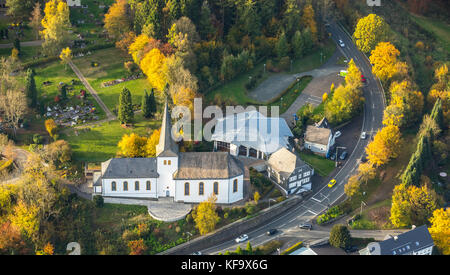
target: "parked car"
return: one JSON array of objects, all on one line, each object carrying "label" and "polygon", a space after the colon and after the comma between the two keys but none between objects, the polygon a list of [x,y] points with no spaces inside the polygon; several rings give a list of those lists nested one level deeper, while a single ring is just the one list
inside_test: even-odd
[{"label": "parked car", "polygon": [[244,234],[235,239],[236,243],[239,243],[244,242],[249,239],[248,235]]},{"label": "parked car", "polygon": [[339,131],[337,131],[335,134],[335,138],[338,138],[343,134]]},{"label": "parked car", "polygon": [[345,47],[345,43],[341,40],[339,40],[339,44],[343,49]]},{"label": "parked car", "polygon": [[366,132],[362,132],[361,135],[361,139],[366,139],[367,135]]},{"label": "parked car", "polygon": [[357,246],[349,246],[351,247],[347,247],[345,250],[346,253],[350,253],[357,252],[359,250]]},{"label": "parked car", "polygon": [[345,160],[348,154],[347,151],[345,151],[341,154],[340,158],[341,160]]},{"label": "parked car", "polygon": [[336,159],[336,155],[333,153],[330,157],[331,160],[335,160]]},{"label": "parked car", "polygon": [[275,235],[278,231],[277,229],[271,229],[265,233],[269,236]]},{"label": "parked car", "polygon": [[331,188],[336,184],[336,180],[334,179],[333,179],[328,183],[328,187]]},{"label": "parked car", "polygon": [[299,225],[299,228],[302,229],[312,230],[313,227],[312,224],[308,223],[303,223]]},{"label": "parked car", "polygon": [[192,253],[192,255],[202,255],[201,251],[197,251],[197,252]]},{"label": "parked car", "polygon": [[364,84],[365,82],[366,84],[367,80],[364,75],[361,75],[361,80]]}]

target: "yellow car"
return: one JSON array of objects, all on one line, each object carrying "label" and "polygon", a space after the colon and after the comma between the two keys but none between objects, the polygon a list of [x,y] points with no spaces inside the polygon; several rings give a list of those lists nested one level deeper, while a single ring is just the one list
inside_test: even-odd
[{"label": "yellow car", "polygon": [[336,184],[336,180],[334,179],[333,179],[328,183],[328,187],[331,188]]}]

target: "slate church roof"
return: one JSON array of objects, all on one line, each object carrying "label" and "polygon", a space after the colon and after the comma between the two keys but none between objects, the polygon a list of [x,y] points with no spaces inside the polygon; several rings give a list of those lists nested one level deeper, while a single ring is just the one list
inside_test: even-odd
[{"label": "slate church roof", "polygon": [[179,165],[178,170],[174,175],[174,179],[226,179],[238,176],[244,174],[243,165],[238,159],[227,152],[186,152],[184,153],[180,153],[179,158]]},{"label": "slate church roof", "polygon": [[156,156],[161,157],[177,157],[179,150],[178,146],[172,137],[172,132],[171,134],[172,129],[171,118],[169,114],[167,99],[165,105],[162,124],[161,128],[161,132],[160,136],[159,143],[156,147]]},{"label": "slate church roof", "polygon": [[105,179],[130,178],[156,178],[160,176],[157,172],[157,165],[156,158],[114,158],[102,163],[102,178]]}]

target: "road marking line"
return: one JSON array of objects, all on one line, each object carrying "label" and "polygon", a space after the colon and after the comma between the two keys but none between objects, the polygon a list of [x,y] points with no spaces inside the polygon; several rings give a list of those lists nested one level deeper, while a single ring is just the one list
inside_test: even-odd
[{"label": "road marking line", "polygon": [[313,214],[315,216],[319,215],[311,210],[307,210],[307,212],[309,212]]},{"label": "road marking line", "polygon": [[313,197],[311,199],[320,203],[323,202]]}]

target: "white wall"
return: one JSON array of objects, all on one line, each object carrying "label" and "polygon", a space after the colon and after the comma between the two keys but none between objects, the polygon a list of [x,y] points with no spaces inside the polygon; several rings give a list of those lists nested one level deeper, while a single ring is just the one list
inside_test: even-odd
[{"label": "white wall", "polygon": [[[158,197],[166,197],[166,191],[169,190],[169,196],[174,198],[175,194],[175,182],[173,179],[173,175],[178,169],[178,157],[157,157],[157,167],[159,176],[158,187]],[[167,165],[164,165],[164,160],[166,160]],[[168,165],[168,161],[172,162]]]},{"label": "white wall", "polygon": [[[152,198],[157,198],[157,192],[158,180],[155,178],[141,178],[139,179],[135,178],[131,179],[102,179],[102,195],[105,196],[121,197]],[[123,182],[128,181],[128,191],[123,191]],[[147,180],[151,182],[151,191],[146,190],[146,184]],[[116,191],[111,190],[113,180],[116,182]],[[137,192],[135,189],[135,183],[137,180],[139,183],[139,189]]]},{"label": "white wall", "polygon": [[[230,204],[243,199],[243,175],[237,177],[229,179],[213,180],[176,180],[176,192],[175,201],[182,201],[192,203],[199,203],[205,201],[214,191],[213,187],[215,182],[219,182],[219,192],[217,196],[217,203],[224,204]],[[199,186],[200,182],[204,182],[204,191],[203,195],[199,195]],[[233,182],[236,178],[238,181],[238,188],[237,192],[233,192]],[[185,195],[185,183],[189,181],[189,195]]]}]

